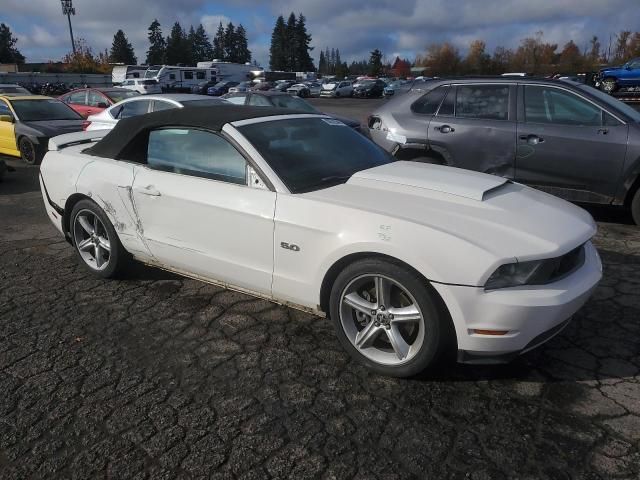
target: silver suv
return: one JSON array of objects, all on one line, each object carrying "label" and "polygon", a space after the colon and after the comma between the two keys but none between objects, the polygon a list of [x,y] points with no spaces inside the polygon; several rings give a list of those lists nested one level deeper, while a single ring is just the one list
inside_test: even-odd
[{"label": "silver suv", "polygon": [[369,117],[368,123],[370,138],[399,159],[436,163],[503,176],[576,202],[622,205],[631,208],[635,222],[640,225],[640,113],[627,105],[589,86],[573,82],[523,78],[466,78],[440,79],[427,82],[388,102]]}]

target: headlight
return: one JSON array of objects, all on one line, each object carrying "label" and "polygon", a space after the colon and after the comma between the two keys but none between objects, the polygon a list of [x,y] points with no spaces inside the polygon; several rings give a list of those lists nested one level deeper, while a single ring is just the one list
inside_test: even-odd
[{"label": "headlight", "polygon": [[544,267],[545,261],[533,261],[505,264],[499,267],[491,276],[487,281],[485,285],[485,290],[491,290],[509,287],[520,286],[529,284],[539,271]]},{"label": "headlight", "polygon": [[485,290],[490,290],[527,285],[542,285],[557,281],[573,272],[582,266],[585,261],[585,246],[581,245],[562,256],[558,257],[540,260],[511,263],[502,265],[490,276],[485,285]]}]

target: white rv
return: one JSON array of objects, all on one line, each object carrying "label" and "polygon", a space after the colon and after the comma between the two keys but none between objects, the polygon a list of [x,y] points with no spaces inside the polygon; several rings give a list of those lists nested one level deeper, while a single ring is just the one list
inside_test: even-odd
[{"label": "white rv", "polygon": [[206,82],[218,82],[216,68],[196,67],[170,66],[164,65],[162,66],[150,66],[144,74],[144,78],[156,80],[160,86],[164,91],[171,90],[182,90],[191,91],[191,88]]},{"label": "white rv", "polygon": [[262,75],[264,71],[263,68],[247,63],[244,64],[220,61],[215,59],[211,61],[198,62],[197,65],[200,68],[215,68],[217,72],[217,81],[231,81],[242,82],[254,79]]},{"label": "white rv", "polygon": [[126,79],[132,79],[143,78],[147,69],[147,66],[131,65],[115,65],[112,70],[112,82],[114,86],[121,85]]}]

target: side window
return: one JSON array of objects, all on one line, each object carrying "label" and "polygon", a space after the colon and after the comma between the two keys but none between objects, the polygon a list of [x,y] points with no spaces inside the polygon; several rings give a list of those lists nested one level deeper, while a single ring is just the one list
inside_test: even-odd
[{"label": "side window", "polygon": [[414,102],[411,106],[411,110],[415,113],[427,115],[431,115],[435,114],[449,88],[449,85],[443,85],[432,90],[427,93]]},{"label": "side window", "polygon": [[147,163],[150,168],[175,173],[213,179],[230,183],[246,185],[246,160],[227,140],[216,134],[204,131],[192,129],[176,129],[157,130],[150,132],[149,137],[147,155]]},{"label": "side window", "polygon": [[202,80],[206,78],[206,72],[201,71],[197,71],[196,74],[196,78],[200,80]]},{"label": "side window", "polygon": [[170,73],[169,75],[169,79],[171,80],[175,80],[175,78],[176,78],[174,73]]},{"label": "side window", "polygon": [[531,123],[541,123],[561,125],[588,126],[600,126],[603,120],[601,109],[576,95],[557,88],[540,86],[525,86],[524,94],[525,114],[525,121]]},{"label": "side window", "polygon": [[13,114],[6,103],[4,101],[0,100],[0,115],[8,115],[12,117],[13,117]]},{"label": "side window", "polygon": [[184,74],[184,79],[188,80],[192,80],[193,78],[193,72],[191,71],[185,71]]},{"label": "side window", "polygon": [[121,85],[125,86],[129,86],[133,84],[134,83],[130,80],[125,80]]},{"label": "side window", "polygon": [[116,118],[121,119],[144,114],[148,112],[150,100],[140,100],[136,101],[131,101],[123,104],[121,108],[116,117]]},{"label": "side window", "polygon": [[171,109],[173,108],[177,108],[176,106],[170,103],[165,101],[155,100],[153,106],[153,112],[158,111]]},{"label": "side window", "polygon": [[457,91],[455,113],[455,117],[497,120],[508,120],[509,102],[509,85],[457,85]]},{"label": "side window", "polygon": [[224,98],[229,102],[238,105],[245,105],[246,95],[242,94],[240,95],[235,95]]},{"label": "side window", "polygon": [[86,105],[86,91],[81,91],[83,92],[77,92],[73,93],[68,96],[68,102],[72,104],[81,105]]},{"label": "side window", "polygon": [[261,95],[252,95],[249,99],[249,105],[258,106],[272,106],[268,99]]},{"label": "side window", "polygon": [[103,104],[108,105],[108,100],[99,93],[92,91],[91,90],[88,94],[88,105],[92,107],[98,107],[99,104]]},{"label": "side window", "polygon": [[604,111],[602,111],[603,119],[602,125],[605,126],[611,126],[611,127],[623,125],[624,124],[611,115]]},{"label": "side window", "polygon": [[439,108],[437,114],[439,116],[452,116],[455,114],[455,110],[456,92],[457,88],[456,86],[452,86],[447,93],[447,94]]}]

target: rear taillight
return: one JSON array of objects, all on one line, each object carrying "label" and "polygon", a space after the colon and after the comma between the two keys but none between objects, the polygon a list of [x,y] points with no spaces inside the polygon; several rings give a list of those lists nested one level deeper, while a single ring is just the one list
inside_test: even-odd
[{"label": "rear taillight", "polygon": [[84,120],[82,124],[82,130],[85,131],[86,131],[91,124],[93,122],[86,120]]}]

